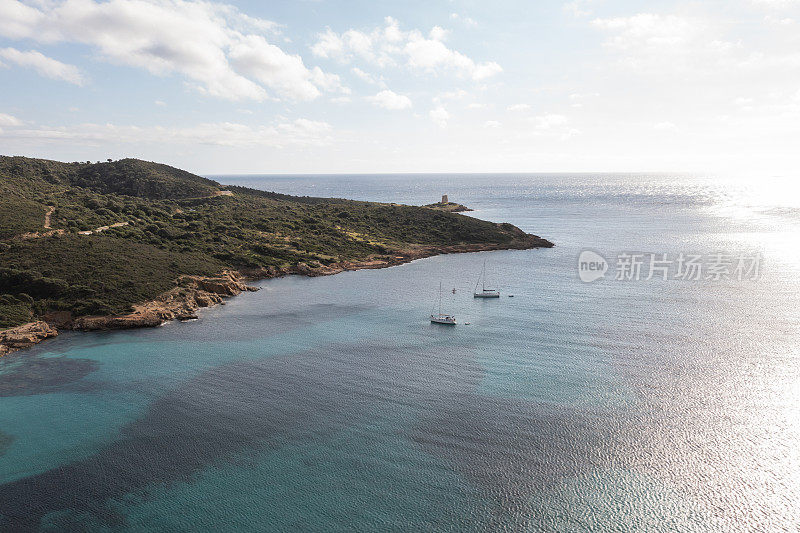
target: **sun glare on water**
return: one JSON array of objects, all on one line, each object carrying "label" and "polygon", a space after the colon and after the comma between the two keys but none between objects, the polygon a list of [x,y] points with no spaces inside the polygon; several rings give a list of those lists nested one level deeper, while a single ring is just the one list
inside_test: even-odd
[{"label": "sun glare on water", "polygon": [[712,212],[723,219],[729,220],[731,235],[741,242],[742,247],[749,250],[760,250],[766,262],[784,269],[800,269],[800,249],[797,245],[797,232],[800,227],[800,179],[768,177],[760,179],[751,177],[745,178],[720,178],[710,183],[718,192],[717,200],[711,208]]}]

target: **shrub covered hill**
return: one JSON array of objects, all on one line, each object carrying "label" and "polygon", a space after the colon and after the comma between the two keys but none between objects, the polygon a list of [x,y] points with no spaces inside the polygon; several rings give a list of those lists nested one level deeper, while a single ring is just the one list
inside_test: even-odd
[{"label": "shrub covered hill", "polygon": [[21,157],[0,156],[0,329],[36,320],[55,311],[68,311],[72,316],[124,314],[131,311],[133,304],[145,302],[177,286],[185,276],[214,276],[225,270],[235,270],[256,278],[295,272],[311,275],[329,273],[361,266],[383,266],[433,254],[484,249],[527,248],[552,245],[509,224],[497,224],[459,215],[419,207],[335,199],[297,197],[239,187],[223,187],[218,183],[166,165],[130,159],[101,163],[66,163]]}]

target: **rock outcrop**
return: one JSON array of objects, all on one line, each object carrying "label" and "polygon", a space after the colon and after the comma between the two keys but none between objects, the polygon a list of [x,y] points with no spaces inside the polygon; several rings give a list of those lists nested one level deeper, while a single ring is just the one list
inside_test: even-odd
[{"label": "rock outcrop", "polygon": [[39,321],[0,331],[0,356],[28,347],[58,334],[54,326],[64,329],[87,331],[154,327],[173,319],[184,320],[197,318],[196,310],[223,303],[223,298],[237,295],[244,291],[254,291],[259,289],[245,284],[239,273],[225,270],[219,277],[184,276],[178,282],[178,286],[152,300],[135,306],[133,313],[117,316],[84,316],[73,318],[69,312],[53,312],[45,316],[46,320]]},{"label": "rock outcrop", "polygon": [[0,357],[11,352],[29,347],[48,338],[54,337],[58,334],[57,330],[44,321],[37,321],[12,328],[0,332]]},{"label": "rock outcrop", "polygon": [[450,202],[443,203],[442,201],[438,203],[430,204],[422,206],[423,207],[436,210],[456,213],[473,211],[473,210],[461,204]]},{"label": "rock outcrop", "polygon": [[125,329],[157,326],[166,321],[175,319],[184,320],[197,318],[196,311],[201,308],[223,303],[223,297],[234,296],[244,291],[256,290],[258,288],[247,286],[236,272],[226,271],[217,277],[184,276],[179,281],[179,286],[148,302],[134,306],[134,312],[120,316],[96,316],[78,317],[71,323],[71,329],[87,331],[96,330]]}]

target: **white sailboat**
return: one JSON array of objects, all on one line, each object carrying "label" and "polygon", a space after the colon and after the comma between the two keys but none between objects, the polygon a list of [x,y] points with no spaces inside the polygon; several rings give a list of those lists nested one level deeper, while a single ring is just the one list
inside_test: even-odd
[{"label": "white sailboat", "polygon": [[440,281],[438,300],[438,314],[431,314],[430,319],[431,323],[434,323],[446,325],[456,325],[456,320],[454,316],[442,313],[441,309],[442,293],[442,286]]},{"label": "white sailboat", "polygon": [[[483,266],[480,277],[476,283],[475,289],[473,294],[474,298],[499,298],[500,294],[499,290],[486,288],[486,261],[484,261]],[[479,291],[479,286],[481,287]]]}]

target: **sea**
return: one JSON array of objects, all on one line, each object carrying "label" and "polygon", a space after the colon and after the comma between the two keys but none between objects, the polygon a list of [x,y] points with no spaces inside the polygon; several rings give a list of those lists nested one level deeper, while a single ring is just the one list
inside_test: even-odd
[{"label": "sea", "polygon": [[[743,180],[672,174],[416,174],[408,175],[211,176],[221,182],[298,195],[336,197],[420,205],[438,201],[442,194],[475,210],[466,215],[511,224],[555,242],[555,248],[442,255],[386,269],[354,271],[326,277],[291,276],[254,283],[262,289],[200,312],[200,320],[126,332],[70,333],[0,359],[0,531],[561,531],[771,532],[800,530],[800,195],[790,182],[755,175]],[[472,293],[485,263],[487,283],[502,292],[500,299],[474,299]],[[437,312],[441,283],[442,311],[456,315],[455,328],[429,323],[430,312]]]}]

